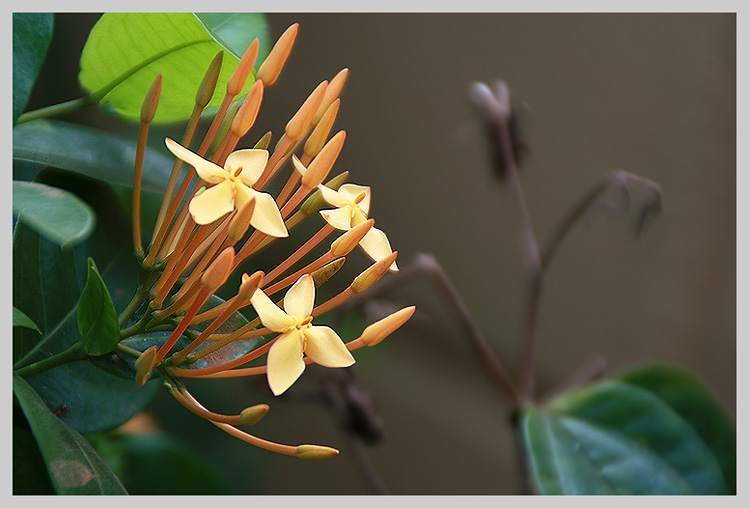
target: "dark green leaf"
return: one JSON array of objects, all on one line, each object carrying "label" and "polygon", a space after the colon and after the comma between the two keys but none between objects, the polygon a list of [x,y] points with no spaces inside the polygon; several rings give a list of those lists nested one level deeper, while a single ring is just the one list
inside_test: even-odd
[{"label": "dark green leaf", "polygon": [[[20,327],[13,327],[14,367],[18,368],[68,349],[82,339],[76,323],[77,305],[87,272],[86,259],[80,251],[88,253],[87,244],[65,251],[41,237],[22,223],[18,223],[14,231],[13,252],[13,306],[25,309],[29,317],[38,324],[43,333],[41,337],[35,331]],[[83,360],[60,366],[32,376],[27,379],[50,408],[66,406],[67,410],[61,418],[80,432],[91,432],[112,428],[121,424],[151,401],[159,386],[155,384],[139,387],[134,382],[114,377]],[[106,269],[101,274],[107,279]]]},{"label": "dark green leaf", "polygon": [[560,397],[545,408],[532,407],[524,414],[522,422],[523,438],[539,491],[544,494],[727,494],[728,490],[716,458],[690,424],[660,399],[648,391],[617,381],[604,381]]},{"label": "dark green leaf", "polygon": [[87,238],[93,230],[95,222],[95,216],[91,207],[73,194],[57,188],[39,183],[13,181],[13,214],[39,233],[62,247],[66,247],[75,243],[79,243]]},{"label": "dark green leaf", "polygon": [[[27,423],[24,427],[14,423],[13,428],[13,495],[45,495],[54,494],[54,490],[50,482],[45,464],[33,435],[29,429]],[[14,413],[21,410],[14,407]]]},{"label": "dark green leaf", "polygon": [[18,376],[13,377],[13,391],[29,423],[47,467],[50,479],[57,493],[74,495],[93,494],[105,495],[127,494],[123,486],[114,474],[87,441],[79,433],[72,429],[53,414],[29,384]]},{"label": "dark green leaf", "polygon": [[[172,122],[188,118],[194,107],[195,95],[211,62],[218,52],[223,52],[223,63],[215,94],[210,106],[216,106],[221,102],[227,82],[245,48],[231,48],[212,34],[194,13],[108,13],[103,15],[91,31],[81,57],[80,83],[90,94],[110,90],[102,100],[124,116],[139,118],[144,97],[159,73],[163,76],[162,92],[154,122]],[[254,80],[251,76],[245,89],[245,94]],[[256,34],[248,34],[245,39],[251,41]]]},{"label": "dark green leaf", "polygon": [[92,443],[97,450],[132,495],[220,495],[229,493],[225,481],[201,458],[172,436],[164,434],[126,434],[118,433],[92,437]]},{"label": "dark green leaf", "polygon": [[[51,166],[91,177],[111,184],[132,187],[136,148],[135,142],[103,131],[59,121],[47,120],[36,120],[13,127],[13,160],[36,164],[42,167]],[[162,192],[169,177],[174,159],[152,149],[147,149],[144,156],[142,179],[142,191]]]},{"label": "dark green leaf", "polygon": [[120,331],[117,313],[105,284],[100,275],[92,259],[88,257],[88,274],[87,281],[80,298],[78,305],[77,316],[78,328],[82,336],[83,350],[90,355],[102,355],[113,351],[120,339]]},{"label": "dark green leaf", "polygon": [[41,332],[33,321],[21,311],[15,307],[13,307],[13,326],[20,326],[34,330],[41,334]]},{"label": "dark green leaf", "polygon": [[45,57],[52,36],[53,24],[53,15],[49,13],[22,13],[14,12],[13,17],[13,120],[14,124],[25,107],[34,84]]},{"label": "dark green leaf", "polygon": [[666,365],[649,365],[631,370],[618,377],[619,380],[649,391],[661,399],[691,425],[716,457],[724,474],[724,478],[731,492],[736,492],[736,429],[732,419],[727,411],[705,387],[689,373],[681,369]]}]

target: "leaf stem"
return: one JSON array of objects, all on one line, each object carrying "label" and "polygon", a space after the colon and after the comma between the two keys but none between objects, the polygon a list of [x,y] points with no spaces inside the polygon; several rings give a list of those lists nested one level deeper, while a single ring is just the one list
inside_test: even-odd
[{"label": "leaf stem", "polygon": [[24,113],[20,115],[16,122],[17,125],[41,118],[46,118],[64,114],[79,110],[94,104],[97,102],[97,95],[93,94],[84,97],[53,105]]},{"label": "leaf stem", "polygon": [[82,342],[77,342],[67,350],[16,370],[15,373],[22,378],[25,378],[73,361],[84,360],[88,356],[83,349]]}]

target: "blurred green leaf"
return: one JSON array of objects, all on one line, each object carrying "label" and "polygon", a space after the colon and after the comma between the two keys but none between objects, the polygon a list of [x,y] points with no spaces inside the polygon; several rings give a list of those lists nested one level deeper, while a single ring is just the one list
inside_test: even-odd
[{"label": "blurred green leaf", "polygon": [[62,247],[66,247],[75,243],[79,243],[87,238],[93,230],[96,218],[90,206],[71,193],[61,189],[35,182],[13,181],[13,214],[39,233]]},{"label": "blurred green leaf", "polygon": [[77,309],[77,316],[78,328],[82,336],[83,350],[90,355],[102,355],[113,351],[120,339],[120,331],[117,314],[108,291],[92,259],[88,257],[88,272],[87,281],[80,298]]},{"label": "blurred green leaf", "polygon": [[33,321],[21,311],[15,307],[13,307],[13,326],[20,326],[34,330],[41,334],[41,332]]},{"label": "blurred green leaf", "polygon": [[558,398],[546,407],[531,407],[524,414],[522,420],[522,436],[529,458],[530,466],[540,493],[576,495],[601,494],[727,494],[728,490],[716,457],[689,423],[659,398],[648,391],[622,382],[607,380],[578,390]]},{"label": "blurred green leaf", "polygon": [[[110,184],[132,187],[136,148],[135,142],[100,130],[60,121],[48,120],[36,120],[13,127],[13,154],[14,162],[34,163],[41,167],[50,166],[88,176]],[[174,159],[147,147],[144,157],[142,183],[142,191],[162,192],[169,177]]]},{"label": "blurred green leaf", "polygon": [[111,433],[90,437],[92,444],[132,495],[216,495],[229,494],[227,484],[210,465],[174,437],[159,433]]},{"label": "blurred green leaf", "polygon": [[723,472],[725,480],[731,492],[736,493],[736,427],[728,412],[704,386],[688,372],[676,367],[665,365],[648,365],[633,369],[618,377],[620,381],[645,389],[661,399],[691,425],[715,456]]},{"label": "blurred green leaf", "polygon": [[233,13],[221,12],[219,13],[195,13],[201,22],[221,41],[236,55],[241,56],[257,36],[259,40],[259,49],[255,67],[257,69],[267,56],[272,46],[269,27],[266,18],[263,14],[242,12],[243,13]]},{"label": "blurred green leaf", "polygon": [[15,122],[25,107],[43,62],[52,36],[53,26],[53,15],[49,13],[25,13],[13,12],[13,124]]},{"label": "blurred green leaf", "polygon": [[53,414],[29,384],[20,377],[13,375],[13,391],[29,423],[47,467],[52,484],[58,494],[80,495],[87,494],[105,494],[110,495],[127,494],[123,486],[114,474],[87,441],[79,433],[72,429]]},{"label": "blurred green leaf", "polygon": [[[28,328],[13,327],[14,368],[17,368],[64,351],[82,339],[76,323],[77,305],[87,272],[85,254],[89,243],[64,251],[20,222],[15,227],[13,242],[13,306],[25,309],[29,317],[40,326],[43,336]],[[61,418],[79,432],[90,432],[113,428],[121,424],[149,403],[160,386],[154,384],[138,387],[134,382],[118,378],[99,369],[87,361],[77,361],[60,366],[32,376],[27,379],[49,407],[56,408],[65,405],[68,409]],[[106,269],[102,273],[106,281]]]},{"label": "blurred green leaf", "polygon": [[[154,123],[174,122],[188,118],[194,107],[195,95],[208,67],[217,53],[223,52],[223,63],[217,86],[217,92],[208,107],[216,106],[221,102],[227,82],[245,49],[256,35],[250,31],[258,29],[257,15],[221,19],[215,27],[224,36],[221,40],[194,13],[107,13],[102,16],[91,32],[82,53],[79,81],[90,94],[110,90],[103,98],[103,102],[113,107],[116,113],[138,119],[144,97],[159,73],[163,75],[163,85]],[[248,91],[254,80],[251,76],[242,95]],[[230,47],[224,39],[245,47]],[[244,32],[244,38],[236,37],[239,32]]]}]

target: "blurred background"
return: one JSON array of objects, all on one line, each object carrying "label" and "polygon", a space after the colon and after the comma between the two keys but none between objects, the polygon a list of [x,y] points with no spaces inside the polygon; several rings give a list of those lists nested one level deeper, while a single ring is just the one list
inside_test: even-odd
[{"label": "blurred background", "polygon": [[[273,41],[293,22],[301,23],[297,43],[279,82],[266,92],[262,111],[247,147],[268,129],[277,134],[316,85],[344,68],[351,70],[336,127],[347,131],[347,141],[334,171],[350,170],[350,182],[373,186],[372,216],[389,237],[403,270],[422,252],[435,256],[511,376],[517,374],[528,280],[520,252],[508,194],[495,180],[484,131],[466,95],[470,82],[503,79],[526,108],[523,124],[529,148],[520,177],[536,233],[541,241],[586,191],[619,168],[659,183],[665,208],[639,239],[634,233],[635,212],[588,214],[565,240],[545,279],[538,333],[537,392],[545,393],[595,354],[606,358],[608,374],[645,361],[669,362],[690,370],[735,414],[736,386],[736,17],[732,14],[306,14],[276,13],[267,16]],[[451,306],[428,275],[394,284],[367,307],[369,320],[393,306],[417,305],[412,321],[376,348],[361,350],[351,373],[364,407],[372,409],[370,440],[355,440],[343,429],[336,406],[339,376],[311,368],[285,396],[274,400],[261,381],[205,381],[191,384],[196,397],[213,410],[236,411],[253,403],[270,402],[272,410],[255,429],[259,436],[289,444],[316,443],[338,447],[343,453],[334,460],[312,463],[272,454],[235,440],[161,395],[150,408],[155,424],[175,434],[207,459],[238,494],[518,494],[515,441],[505,400],[484,373]],[[50,77],[77,75],[78,56],[97,14],[59,14],[50,56],[32,100],[42,106],[83,95],[77,81]],[[93,110],[86,122],[104,125],[109,119]],[[349,273],[356,274],[369,263],[360,255]]]}]

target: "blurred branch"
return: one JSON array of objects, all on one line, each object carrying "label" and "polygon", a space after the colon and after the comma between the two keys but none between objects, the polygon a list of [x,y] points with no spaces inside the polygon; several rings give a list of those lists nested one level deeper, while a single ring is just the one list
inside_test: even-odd
[{"label": "blurred branch", "polygon": [[447,301],[465,332],[466,336],[476,352],[485,371],[508,399],[514,407],[518,404],[519,397],[516,388],[502,365],[481,331],[473,320],[469,311],[450,279],[434,256],[427,254],[421,253],[408,265],[378,282],[367,293],[349,300],[351,306],[361,305],[364,300],[372,299],[391,288],[400,286],[418,277],[426,276],[435,284],[443,298]]}]

